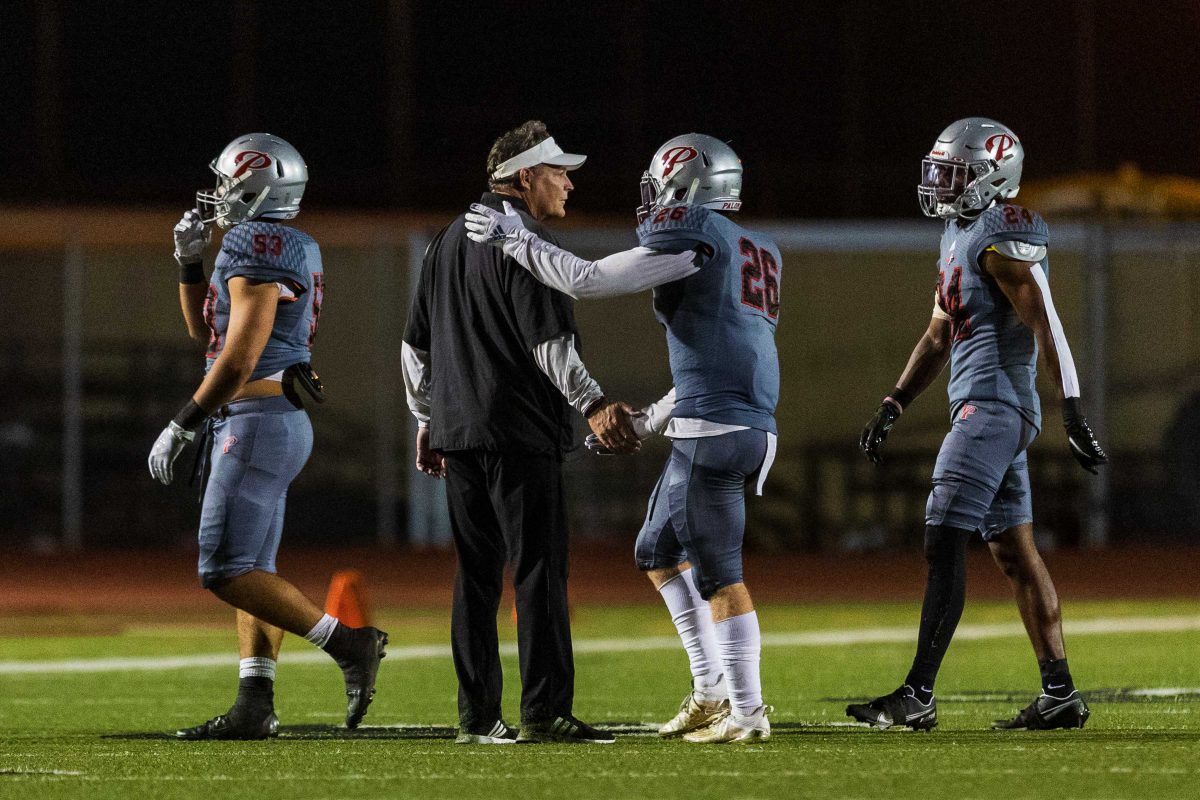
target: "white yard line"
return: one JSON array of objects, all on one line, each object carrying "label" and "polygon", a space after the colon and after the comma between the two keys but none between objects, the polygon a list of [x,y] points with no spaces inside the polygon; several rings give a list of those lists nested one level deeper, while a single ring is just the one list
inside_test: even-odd
[{"label": "white yard line", "polygon": [[[236,664],[236,655],[228,653],[165,657],[112,658],[42,661],[0,661],[0,675],[75,673],[100,673],[126,671],[153,671],[205,667],[227,667]],[[914,642],[916,633],[916,620],[912,624],[901,627],[813,631],[762,634],[763,646],[814,647],[899,643]],[[1121,617],[1084,620],[1063,623],[1065,631],[1069,636],[1153,632],[1180,632],[1200,630],[1200,616],[1173,616],[1169,617]],[[574,641],[574,653],[618,653],[670,650],[680,648],[679,639],[673,636],[608,639],[587,639]],[[1025,636],[1022,624],[965,624],[958,627],[955,638],[961,640],[980,640]],[[448,645],[389,646],[386,662],[451,657]],[[316,649],[282,653],[280,661],[286,664],[324,663],[329,657]],[[500,646],[503,655],[516,655],[515,643],[505,643]]]}]

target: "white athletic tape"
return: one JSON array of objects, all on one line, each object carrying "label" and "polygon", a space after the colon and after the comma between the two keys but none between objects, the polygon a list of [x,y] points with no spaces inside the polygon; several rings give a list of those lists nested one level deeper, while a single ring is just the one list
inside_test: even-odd
[{"label": "white athletic tape", "polygon": [[[205,667],[233,668],[238,662],[236,654],[205,654],[201,655],[155,658],[149,657],[45,661],[0,661],[0,675],[153,671]],[[781,647],[811,647],[898,643],[912,643],[916,639],[916,623],[902,627],[777,633],[762,634],[762,645]],[[1079,620],[1064,623],[1064,632],[1072,636],[1131,633],[1161,633],[1195,631],[1200,630],[1200,616],[1174,616],[1170,617],[1126,617]],[[574,653],[623,653],[679,649],[680,643],[677,635],[634,638],[578,640],[574,644]],[[1022,624],[1000,624],[965,624],[958,627],[954,638],[961,640],[980,640],[1026,636]],[[451,658],[451,649],[446,646],[388,647],[386,665],[401,660]],[[317,649],[294,653],[282,653],[279,661],[284,664],[305,664],[326,663],[330,657]],[[500,648],[502,655],[517,655],[516,643],[503,643]]]}]

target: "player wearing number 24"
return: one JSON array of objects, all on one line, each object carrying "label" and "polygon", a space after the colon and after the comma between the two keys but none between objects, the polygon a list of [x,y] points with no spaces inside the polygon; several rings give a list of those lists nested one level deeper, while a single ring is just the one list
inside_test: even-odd
[{"label": "player wearing number 24", "polygon": [[727,217],[741,208],[742,164],[730,146],[708,135],[688,134],[669,140],[657,151],[643,180],[637,232],[640,246],[596,261],[586,261],[539,238],[506,206],[502,212],[476,204],[466,218],[472,240],[498,246],[545,284],[578,299],[629,294],[653,288],[655,314],[666,331],[674,389],[633,419],[640,437],[664,430],[673,441],[672,452],[654,491],[635,549],[636,562],[663,596],[689,656],[693,686],[676,716],[659,729],[663,737],[683,736],[689,742],[761,741],[771,734],[759,676],[760,635],[756,613],[742,575],[741,552],[745,519],[745,487],[753,484],[759,493],[774,456],[779,375],[774,336],[780,310],[780,254],[769,237],[744,229]]},{"label": "player wearing number 24", "polygon": [[1063,399],[1063,417],[1069,449],[1083,468],[1093,473],[1107,460],[1083,416],[1078,381],[1067,341],[1049,292],[1048,227],[1038,215],[1010,201],[1019,191],[1024,151],[1013,131],[990,119],[974,117],[957,121],[944,130],[925,159],[918,194],[924,214],[944,220],[932,319],[896,385],[861,434],[860,446],[871,462],[880,463],[880,448],[905,409],[950,362],[951,427],[936,462],[926,513],[925,552],[929,567],[916,656],[905,682],[890,694],[846,708],[849,716],[883,729],[894,725],[928,730],[937,724],[933,684],[965,604],[965,545],[976,532],[982,533],[998,566],[1008,576],[1040,667],[1043,693],[1012,719],[997,721],[993,727],[1011,729],[1082,727],[1090,712],[1073,683],[1065,655],[1058,598],[1049,574],[1035,546],[1026,449],[1042,428],[1041,407],[1034,381],[1039,350]]},{"label": "player wearing number 24", "polygon": [[[323,612],[276,573],[275,560],[280,541],[288,486],[310,457],[313,431],[303,402],[322,400],[320,383],[308,364],[323,300],[324,272],[319,248],[313,238],[283,223],[297,216],[308,177],[307,165],[294,147],[277,136],[258,132],[236,138],[209,166],[218,179],[214,190],[197,192],[197,205],[174,227],[175,255],[180,267],[179,299],[190,337],[208,343],[205,378],[193,396],[157,438],[149,458],[150,475],[166,485],[172,482],[174,461],[199,430],[207,432],[198,445],[212,465],[201,509],[199,575],[203,586],[236,609],[240,660],[238,694],[229,712],[175,734],[182,739],[257,739],[275,735],[278,723],[272,702],[275,668],[284,631],[290,631],[325,649],[342,669],[347,693],[347,727],[355,727],[367,710],[387,635],[373,628],[348,628]],[[203,259],[214,222],[226,230],[210,282],[203,273]]]}]

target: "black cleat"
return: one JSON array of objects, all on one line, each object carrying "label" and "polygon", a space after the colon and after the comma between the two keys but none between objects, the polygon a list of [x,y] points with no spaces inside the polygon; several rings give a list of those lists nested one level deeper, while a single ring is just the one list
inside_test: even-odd
[{"label": "black cleat", "polygon": [[197,726],[176,731],[174,737],[184,740],[259,740],[277,736],[279,721],[273,710],[268,710],[266,716],[261,718],[254,718],[242,713],[235,713],[233,708],[229,713],[218,716]]},{"label": "black cleat", "polygon": [[1083,728],[1091,713],[1079,692],[1075,691],[1065,698],[1057,698],[1043,693],[1036,698],[1034,702],[1021,711],[1012,720],[996,720],[992,725],[993,729],[1010,730],[1043,730],[1077,728]]},{"label": "black cleat", "polygon": [[511,744],[516,742],[518,737],[518,730],[510,727],[502,720],[498,720],[491,725],[461,727],[455,740],[455,744]]},{"label": "black cleat", "polygon": [[890,694],[882,696],[864,704],[849,704],[846,709],[846,715],[882,730],[894,727],[906,727],[916,730],[931,731],[937,724],[936,699],[932,698],[928,704],[921,703],[915,695],[915,691],[909,685],[903,685]]},{"label": "black cleat", "polygon": [[570,715],[566,715],[536,722],[523,723],[515,741],[520,744],[539,743],[566,743],[611,744],[616,740],[612,735],[598,730]]},{"label": "black cleat", "polygon": [[385,647],[388,642],[388,634],[373,627],[352,628],[354,639],[351,649],[353,655],[337,658],[336,662],[343,672],[347,697],[346,728],[353,729],[357,727],[365,715],[375,693],[375,682],[381,659],[385,657]]}]

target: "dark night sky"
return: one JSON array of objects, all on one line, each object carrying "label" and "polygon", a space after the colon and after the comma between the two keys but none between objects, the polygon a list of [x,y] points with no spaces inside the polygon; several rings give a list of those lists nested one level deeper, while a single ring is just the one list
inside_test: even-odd
[{"label": "dark night sky", "polygon": [[[310,163],[309,206],[455,211],[482,189],[486,151],[496,134],[530,117],[542,118],[562,145],[592,157],[578,176],[574,210],[620,213],[637,205],[637,181],[658,143],[676,134],[695,129],[731,140],[746,165],[746,211],[761,216],[913,216],[919,160],[943,126],[960,116],[990,115],[1013,127],[1027,145],[1027,178],[1065,175],[1089,161],[1079,110],[1080,0],[1056,2],[828,3],[474,3],[410,1],[409,35],[387,2],[262,2],[236,9],[234,3],[11,0],[0,11],[0,202],[186,204],[195,189],[210,182],[205,165],[235,133],[265,129],[291,139]],[[1091,4],[1096,22],[1094,165],[1105,170],[1132,159],[1148,170],[1200,177],[1200,4],[1193,0],[1136,3],[1099,0]],[[60,8],[59,45],[39,59],[39,12]]]}]

